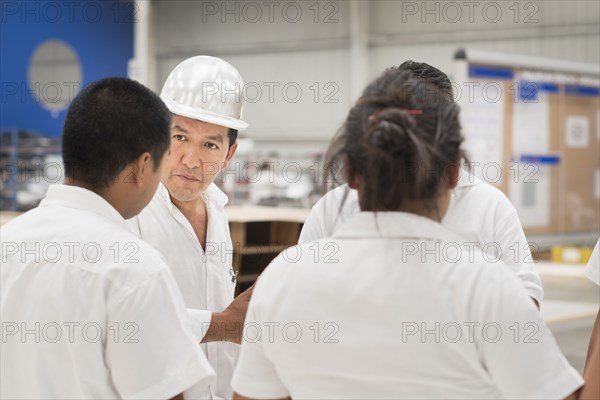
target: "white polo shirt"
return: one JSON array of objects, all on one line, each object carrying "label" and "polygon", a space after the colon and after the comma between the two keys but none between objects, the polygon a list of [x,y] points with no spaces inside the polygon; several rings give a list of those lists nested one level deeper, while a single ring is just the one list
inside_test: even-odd
[{"label": "white polo shirt", "polygon": [[480,252],[456,245],[463,240],[433,220],[406,213],[361,213],[353,216],[330,238],[290,248],[279,255],[259,278],[249,306],[240,358],[232,382],[235,392],[250,398],[357,398],[529,398],[562,399],[583,385],[582,377],[569,365],[518,279],[506,268],[485,263]]},{"label": "white polo shirt", "polygon": [[174,396],[195,384],[207,386],[214,377],[214,372],[200,350],[191,332],[184,304],[175,282],[161,254],[131,233],[124,219],[105,199],[90,191],[79,187],[56,185],[50,187],[40,206],[0,227],[2,247],[1,290],[2,347],[1,352],[1,398],[96,399],[123,398],[166,399]]},{"label": "white polo shirt", "polygon": [[593,250],[592,254],[584,271],[585,275],[591,280],[595,283],[600,286],[600,238],[596,244]]},{"label": "white polo shirt", "polygon": [[[453,190],[448,211],[442,221],[444,226],[466,239],[467,247],[477,243],[485,254],[486,260],[493,262],[501,260],[516,274],[529,294],[539,302],[543,299],[543,291],[540,277],[535,268],[530,250],[515,208],[501,191],[493,186],[484,182],[462,169],[457,187]],[[300,244],[331,236],[340,225],[352,215],[360,211],[357,191],[350,189],[346,184],[330,191],[314,205],[306,220],[299,239]],[[342,201],[347,196],[342,208]]]},{"label": "white polo shirt", "polygon": [[[213,312],[221,312],[230,304],[234,297],[235,283],[232,279],[232,258],[233,250],[227,217],[223,211],[229,199],[215,184],[211,184],[203,194],[207,209],[208,221],[206,243],[206,249],[203,249],[190,223],[181,212],[171,201],[167,188],[160,184],[155,196],[145,209],[135,218],[128,220],[129,225],[145,241],[151,244],[164,255],[183,296],[185,303],[193,319],[193,329],[199,342],[203,337],[211,320]],[[201,385],[185,392],[186,398],[231,398],[232,394],[230,383],[234,365],[239,351],[239,345],[229,342],[213,342],[200,344],[217,375],[216,383],[208,388]]]}]

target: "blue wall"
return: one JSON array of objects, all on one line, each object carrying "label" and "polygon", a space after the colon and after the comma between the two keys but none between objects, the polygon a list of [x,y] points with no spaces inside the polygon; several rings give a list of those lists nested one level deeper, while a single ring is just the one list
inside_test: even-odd
[{"label": "blue wall", "polygon": [[0,4],[0,64],[1,96],[0,127],[6,127],[32,130],[48,136],[60,136],[67,110],[61,111],[56,118],[35,99],[28,86],[27,74],[30,57],[39,44],[49,39],[59,39],[70,45],[77,53],[82,69],[83,86],[97,79],[112,76],[127,76],[128,61],[133,57],[133,24],[136,17],[133,3],[124,1],[87,0],[81,1],[28,1],[16,2],[3,0]]}]

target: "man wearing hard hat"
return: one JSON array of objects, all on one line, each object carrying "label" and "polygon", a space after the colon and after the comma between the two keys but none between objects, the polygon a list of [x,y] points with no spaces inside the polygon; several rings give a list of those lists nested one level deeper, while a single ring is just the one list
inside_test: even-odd
[{"label": "man wearing hard hat", "polygon": [[212,182],[233,156],[237,147],[236,140],[238,131],[247,128],[248,124],[241,120],[243,79],[235,68],[223,60],[207,56],[197,56],[188,59],[176,66],[166,80],[160,96],[173,115],[170,150],[166,158],[161,182],[151,202],[138,216],[130,221],[131,226],[145,240],[161,251],[167,260],[182,294],[191,317],[192,328],[217,375],[216,384],[210,387],[193,387],[185,393],[186,398],[232,398],[230,383],[241,337],[246,311],[252,288],[234,299],[235,277],[232,267],[232,244],[227,219],[223,209],[229,198]]}]

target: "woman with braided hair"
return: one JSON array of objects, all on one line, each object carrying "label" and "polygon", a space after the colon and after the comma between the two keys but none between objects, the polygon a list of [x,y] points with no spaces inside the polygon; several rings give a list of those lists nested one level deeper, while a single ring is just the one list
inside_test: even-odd
[{"label": "woman with braided hair", "polygon": [[343,159],[348,185],[357,190],[361,211],[350,217],[331,237],[289,248],[277,257],[258,280],[248,310],[245,333],[239,362],[232,383],[238,398],[478,398],[565,398],[578,390],[583,381],[561,353],[525,289],[508,267],[487,262],[481,254],[465,245],[465,240],[440,224],[460,175],[462,136],[459,121],[459,107],[430,84],[414,77],[409,71],[387,71],[367,87],[332,144],[333,161]]}]

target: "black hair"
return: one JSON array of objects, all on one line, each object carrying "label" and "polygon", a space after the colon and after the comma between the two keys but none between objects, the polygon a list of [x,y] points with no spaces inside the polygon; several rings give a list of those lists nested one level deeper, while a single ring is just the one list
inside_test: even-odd
[{"label": "black hair", "polygon": [[228,133],[229,144],[229,148],[231,148],[236,142],[238,134],[238,130],[231,128],[229,128]]},{"label": "black hair", "polygon": [[342,128],[332,142],[326,164],[329,168],[334,167],[341,161],[346,165],[344,171],[350,180],[355,173],[361,178],[360,208],[366,211],[397,211],[407,202],[419,201],[423,206],[434,205],[442,187],[442,183],[448,168],[454,165],[464,156],[461,146],[463,140],[459,120],[459,107],[448,95],[448,91],[415,76],[411,70],[399,67],[388,69],[365,89],[362,95],[350,112]]},{"label": "black hair", "polygon": [[86,86],[75,98],[69,108],[64,125],[62,139],[62,151],[66,177],[85,183],[96,189],[107,188],[123,170],[127,166],[143,153],[150,152],[155,171],[159,166],[163,156],[169,147],[170,137],[171,113],[157,95],[141,84],[128,78],[115,78],[100,79]]},{"label": "black hair", "polygon": [[407,70],[411,71],[414,77],[421,79],[435,86],[439,92],[441,96],[445,97],[446,100],[453,101],[453,90],[451,82],[447,75],[437,68],[426,63],[407,60],[395,69],[402,70]]}]

